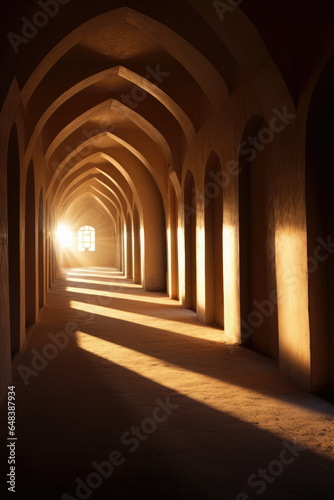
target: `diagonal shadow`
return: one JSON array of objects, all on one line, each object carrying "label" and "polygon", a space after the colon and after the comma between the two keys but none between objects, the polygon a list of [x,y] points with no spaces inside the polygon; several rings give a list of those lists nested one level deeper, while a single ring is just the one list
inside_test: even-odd
[{"label": "diagonal shadow", "polygon": [[[51,365],[25,388],[17,376],[15,382],[18,392],[18,404],[21,408],[17,422],[19,447],[16,467],[20,472],[18,487],[21,494],[35,491],[35,498],[59,499],[64,490],[75,497],[75,480],[77,476],[84,480],[93,470],[91,463],[105,461],[113,449],[120,450],[126,461],[102,485],[91,498],[134,498],[139,492],[149,498],[235,499],[242,490],[255,497],[255,488],[246,484],[249,476],[278,458],[284,446],[281,440],[269,432],[213,409],[136,373],[79,348],[73,339],[70,345]],[[332,498],[332,462],[311,451],[304,450],[266,489],[261,498],[291,500],[297,498],[308,500],[319,498],[326,500]],[[165,401],[167,397],[178,407],[145,441],[141,441],[138,449],[131,454],[129,446],[120,441],[121,436],[133,426],[140,426],[144,419],[151,417],[158,398]]]},{"label": "diagonal shadow", "polygon": [[[247,412],[247,404],[257,405],[256,399],[247,403],[238,388],[246,387],[309,409],[314,397],[292,387],[284,379],[271,361],[259,355],[237,348],[234,355],[230,355],[226,346],[196,338],[185,337],[178,333],[95,314],[91,321],[75,313],[70,304],[71,295],[58,288],[50,293],[40,321],[31,331],[24,350],[17,356],[13,375],[17,393],[17,456],[18,498],[59,499],[65,491],[75,498],[75,479],[79,477],[84,480],[93,470],[91,463],[105,461],[112,450],[119,449],[127,460],[88,498],[106,500],[112,498],[137,498],[138,494],[146,498],[179,499],[236,499],[240,492],[246,492],[250,498],[277,500],[296,500],[331,499],[333,462],[319,453],[303,450],[293,463],[284,467],[283,472],[258,496],[257,489],[247,483],[249,477],[278,458],[284,447],[281,439],[271,432],[227,413],[223,406],[219,411],[203,401],[212,396],[205,385],[193,388],[201,391],[203,402],[170,387],[150,378],[150,366],[146,367],[146,376],[139,373],[137,365],[121,366],[130,363],[126,356],[113,362],[105,358],[118,346],[128,349],[140,356],[154,355],[158,362],[170,363],[179,368],[179,381],[181,389],[187,372],[209,376],[236,386],[233,397]],[[30,378],[27,387],[16,369],[19,363],[31,366],[32,348],[41,353],[49,339],[48,332],[64,332],[64,323],[75,321],[83,332],[70,339],[68,346],[49,362],[46,368]],[[151,417],[158,397],[163,400],[168,397],[179,406],[133,453],[120,441],[121,435]],[[82,335],[92,343],[95,353],[80,345]],[[0,415],[5,423],[6,406],[2,405]],[[269,422],[277,421],[277,415],[270,413]],[[330,419],[323,414],[324,427]],[[5,447],[1,447],[1,454],[6,453]],[[309,429],[304,429],[310,440]]]}]

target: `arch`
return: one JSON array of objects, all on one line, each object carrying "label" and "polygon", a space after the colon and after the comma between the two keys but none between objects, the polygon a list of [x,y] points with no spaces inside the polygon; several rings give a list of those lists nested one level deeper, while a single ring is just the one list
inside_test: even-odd
[{"label": "arch", "polygon": [[7,171],[7,200],[10,201],[10,208],[8,211],[8,250],[9,272],[9,290],[10,322],[11,348],[12,356],[20,350],[20,319],[21,311],[20,288],[21,284],[20,275],[20,178],[20,163],[17,130],[15,123],[11,131],[8,146]]},{"label": "arch", "polygon": [[52,115],[62,106],[75,95],[90,87],[94,89],[93,85],[113,76],[117,76],[143,90],[154,97],[160,103],[173,115],[182,129],[188,142],[189,146],[195,141],[195,130],[194,125],[189,117],[175,101],[168,95],[147,79],[140,75],[123,66],[116,66],[102,71],[82,80],[72,87],[67,90],[53,102],[40,118],[34,129],[30,142],[32,147],[38,135]]},{"label": "arch", "polygon": [[117,247],[118,251],[117,258],[117,267],[121,272],[122,266],[122,250],[121,231],[121,217],[122,216],[118,215],[117,220],[116,234],[117,238]]},{"label": "arch", "polygon": [[334,156],[333,152],[334,130],[333,114],[334,110],[333,88],[334,82],[334,60],[333,56],[324,69],[316,85],[311,98],[307,120],[306,137],[306,203],[307,225],[308,279],[310,330],[310,339],[312,375],[311,386],[312,390],[325,393],[329,390],[334,394],[334,367],[330,360],[334,358],[334,327],[330,317],[331,307],[334,302],[334,259],[326,247],[326,242],[333,239],[334,229],[334,203],[332,193],[332,188],[334,181],[333,167]]},{"label": "arch", "polygon": [[251,344],[262,352],[276,359],[279,357],[278,348],[278,323],[276,302],[269,299],[276,290],[275,261],[275,245],[273,196],[269,196],[270,164],[269,145],[261,151],[251,147],[259,131],[267,126],[260,116],[252,116],[245,128],[241,144],[249,143],[250,149],[240,148],[239,159],[239,241],[240,271],[240,296],[241,336],[243,344]]},{"label": "arch", "polygon": [[174,299],[179,300],[179,285],[178,270],[179,266],[178,259],[178,202],[173,183],[169,178],[169,254],[169,293],[171,298]]},{"label": "arch", "polygon": [[125,254],[124,235],[124,224],[123,220],[124,218],[123,215],[120,219],[120,253],[121,253],[120,257],[121,265],[120,269],[124,275],[125,273]]},{"label": "arch", "polygon": [[91,193],[83,193],[72,203],[71,210],[67,212],[66,217],[62,217],[59,221],[70,229],[73,236],[69,246],[61,248],[62,266],[65,267],[115,266],[115,219],[104,206],[102,202],[94,197]]},{"label": "arch", "polygon": [[51,50],[31,75],[22,91],[23,105],[27,105],[37,87],[53,66],[72,48],[79,43],[87,34],[87,28],[93,32],[106,25],[110,26],[117,25],[120,21],[133,26],[151,39],[155,40],[160,45],[187,70],[209,98],[213,109],[220,105],[226,99],[229,94],[227,87],[223,79],[212,65],[196,48],[167,26],[148,16],[128,7],[120,7],[93,18],[77,27]]},{"label": "arch", "polygon": [[[129,122],[132,122],[133,126],[138,128],[138,130],[145,134],[160,151],[164,158],[165,163],[169,165],[173,165],[173,157],[171,148],[164,135],[148,120],[137,112],[132,109],[121,102],[114,99],[109,99],[91,108],[87,111],[78,116],[57,133],[57,135],[50,138],[51,143],[45,143],[45,158],[48,163],[55,153],[60,144],[81,126],[91,119],[100,114],[112,111],[121,118],[126,117]],[[155,173],[153,169],[152,176]]]},{"label": "arch", "polygon": [[48,215],[49,211],[48,204],[48,200],[46,200],[45,205],[45,220],[44,241],[45,254],[44,265],[44,290],[45,296],[46,296],[48,289],[48,284],[49,280],[48,275],[48,267],[49,251],[48,230]]},{"label": "arch", "polygon": [[52,270],[53,254],[53,239],[52,237],[51,226],[49,230],[50,231],[49,242],[49,284],[49,288],[53,287],[52,286],[53,280]]},{"label": "arch", "polygon": [[52,252],[51,267],[51,277],[52,275],[51,284],[55,281],[57,273],[56,269],[57,265],[56,241],[55,236],[55,230],[56,232],[55,223],[55,213],[53,208],[51,216],[51,236],[52,234],[51,243]]},{"label": "arch", "polygon": [[134,237],[133,248],[134,253],[133,260],[133,271],[134,282],[141,285],[141,253],[140,230],[140,220],[138,210],[136,204],[134,204],[133,215],[133,233]]},{"label": "arch", "polygon": [[131,218],[130,213],[127,214],[126,223],[126,237],[125,241],[126,253],[126,277],[130,279],[132,279],[132,229],[132,222]]},{"label": "arch", "polygon": [[[223,6],[218,5],[211,9],[212,5],[196,0],[187,0],[200,14],[215,32],[222,42],[224,47],[228,52],[245,76],[251,80],[260,67],[266,68],[264,77],[252,82],[252,85],[263,108],[266,108],[265,102],[268,97],[265,91],[266,88],[275,86],[275,96],[271,106],[267,106],[267,112],[266,119],[271,119],[272,106],[278,106],[278,98],[282,105],[287,105],[292,111],[296,110],[292,97],[286,84],[273,59],[271,58],[266,45],[255,27],[242,8],[238,7],[239,3],[234,7],[233,16],[224,16],[224,30],[222,26],[220,15],[217,15]],[[243,33],[243,38],[239,37],[239,33]]]},{"label": "arch", "polygon": [[[154,169],[147,158],[149,154],[152,155],[152,149],[153,142],[146,147],[145,155],[125,140],[110,132],[106,131],[93,130],[89,141],[80,142],[75,149],[64,158],[61,163],[55,162],[51,162],[51,167],[53,171],[52,177],[48,189],[48,193],[52,191],[57,180],[60,185],[68,173],[73,173],[75,169],[87,160],[88,162],[91,155],[87,153],[87,148],[92,148],[92,146],[106,138],[122,146],[126,150],[140,161],[150,172],[155,179],[161,192],[163,192],[163,184],[160,179],[164,172],[165,164],[161,158],[159,163],[158,158],[154,157]],[[138,145],[145,149],[145,142],[139,138],[138,141]],[[81,160],[77,161],[76,156],[78,155]],[[73,165],[69,170],[69,164]],[[142,138],[145,132],[142,132]],[[132,141],[134,137],[132,134]]]},{"label": "arch", "polygon": [[91,192],[87,192],[83,191],[78,193],[75,199],[71,200],[69,205],[66,209],[62,215],[65,222],[66,220],[66,224],[69,224],[73,218],[73,211],[81,212],[82,204],[86,202],[86,200],[93,205],[95,209],[101,213],[108,221],[111,227],[114,228],[116,224],[114,214],[107,208],[106,203],[108,203],[108,200],[102,201],[100,197]]},{"label": "arch", "polygon": [[44,232],[44,228],[43,205],[43,190],[42,187],[40,191],[39,202],[38,229],[38,272],[39,294],[39,308],[42,308],[44,305],[44,236],[43,238]]},{"label": "arch", "polygon": [[99,157],[102,158],[114,166],[124,178],[130,188],[138,209],[140,215],[143,219],[143,233],[141,237],[141,242],[143,237],[141,256],[143,260],[142,267],[142,280],[144,288],[148,290],[166,290],[166,271],[167,267],[166,248],[166,229],[164,201],[158,186],[149,171],[138,163],[128,165],[127,170],[115,160],[105,153],[91,155],[90,159]]},{"label": "arch", "polygon": [[25,214],[25,299],[26,321],[26,327],[34,323],[36,319],[36,240],[35,202],[35,179],[33,162],[31,162],[27,170],[26,187]]},{"label": "arch", "polygon": [[204,187],[205,205],[205,280],[206,322],[210,323],[214,322],[223,328],[224,326],[224,309],[223,286],[223,196],[221,184],[216,182],[217,175],[221,170],[220,162],[216,153],[212,152],[208,159],[205,171],[205,183]]},{"label": "arch", "polygon": [[[142,211],[141,203],[139,203],[138,186],[139,183],[133,182],[134,175],[129,175],[136,169],[134,168],[129,172],[119,163],[111,157],[103,152],[99,151],[82,160],[65,175],[61,182],[65,181],[69,176],[82,169],[86,169],[84,172],[70,182],[66,189],[68,190],[72,189],[71,194],[77,189],[78,179],[84,179],[87,174],[100,174],[106,178],[112,187],[107,188],[117,197],[118,201],[122,206],[124,211],[126,211],[126,207],[130,210],[132,195],[138,200],[138,209]],[[103,167],[95,168],[87,170],[86,163],[89,162],[94,163],[101,160],[106,162],[109,169],[112,167],[113,175],[105,171]],[[140,173],[138,167],[136,170],[137,175],[142,177],[148,174],[144,169]],[[61,203],[64,196],[63,193],[60,197],[60,201]],[[58,198],[55,196],[53,202],[53,206]],[[56,191],[60,190],[61,183]]]},{"label": "arch", "polygon": [[192,173],[188,171],[185,178],[184,191],[184,215],[185,237],[185,307],[197,311],[197,280],[196,257],[196,199],[194,179]]},{"label": "arch", "polygon": [[[82,191],[84,187],[88,187],[98,192],[102,196],[101,188],[108,194],[107,198],[117,211],[118,213],[121,209],[125,210],[127,206],[131,206],[129,200],[123,196],[123,192],[119,188],[114,179],[98,169],[96,173],[100,174],[104,180],[102,180],[94,176],[86,178],[89,174],[93,175],[94,169],[92,169],[74,179],[69,185],[70,190],[68,193],[66,198],[62,194],[62,201],[59,205],[61,209],[68,204],[70,199],[76,197],[80,191]],[[98,186],[98,189],[94,186]]]}]

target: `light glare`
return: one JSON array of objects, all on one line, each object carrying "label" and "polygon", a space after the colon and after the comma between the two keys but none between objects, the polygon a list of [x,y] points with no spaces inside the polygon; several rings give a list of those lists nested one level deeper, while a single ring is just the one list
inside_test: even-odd
[{"label": "light glare", "polygon": [[68,248],[73,246],[73,234],[69,227],[65,225],[59,225],[56,232],[56,236],[59,243],[63,248]]}]

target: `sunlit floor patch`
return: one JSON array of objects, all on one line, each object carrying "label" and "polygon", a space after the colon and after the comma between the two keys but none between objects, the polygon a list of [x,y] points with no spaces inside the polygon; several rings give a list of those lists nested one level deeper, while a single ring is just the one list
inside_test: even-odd
[{"label": "sunlit floor patch", "polygon": [[[238,386],[232,383],[218,380],[214,377],[199,373],[154,357],[87,334],[79,330],[76,334],[78,346],[86,351],[103,358],[114,364],[121,366],[141,376],[219,411],[267,430],[279,437],[286,439],[289,432],[286,426],[277,426],[277,419],[284,415],[291,415],[295,425],[305,426],[305,419],[308,414],[311,428],[314,417],[322,418],[323,414],[315,408],[301,408],[293,403],[272,397],[253,390]],[[296,440],[303,446],[313,449],[319,453],[319,441],[317,437],[310,443],[308,434],[306,439],[301,435],[297,437],[291,435],[289,439]]]},{"label": "sunlit floor patch", "polygon": [[[74,310],[92,314],[95,314],[109,318],[120,320],[137,325],[141,325],[165,331],[167,326],[166,321],[169,321],[169,318],[164,318],[121,310],[107,306],[91,304],[85,302],[71,301],[69,306]],[[203,325],[185,324],[184,322],[173,320],[172,332],[176,334],[217,342],[228,342],[228,338],[224,334],[223,330],[216,328],[209,328]]]},{"label": "sunlit floor patch", "polygon": [[126,300],[131,300],[143,302],[147,302],[169,306],[172,306],[173,304],[170,299],[164,296],[162,297],[153,295],[149,297],[146,297],[141,294],[133,294],[125,292],[121,293],[112,290],[113,287],[117,290],[118,287],[111,284],[111,290],[98,290],[86,288],[66,287],[66,291],[73,293],[77,293],[87,295],[115,298]]},{"label": "sunlit floor patch", "polygon": [[[76,283],[81,283],[94,284],[108,286],[108,285],[113,287],[116,288],[116,287],[127,288],[131,287],[140,290],[142,289],[141,285],[137,285],[133,283],[125,282],[125,281],[120,284],[117,282],[111,280],[105,281],[97,280],[93,280],[82,278],[74,278],[70,277],[72,278],[67,278],[67,280]],[[91,276],[94,277],[96,276]]]}]

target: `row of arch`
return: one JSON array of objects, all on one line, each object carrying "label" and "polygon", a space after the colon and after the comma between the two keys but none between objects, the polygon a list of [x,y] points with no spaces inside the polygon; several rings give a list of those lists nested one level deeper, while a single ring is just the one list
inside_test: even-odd
[{"label": "row of arch", "polygon": [[[40,188],[37,219],[38,223],[37,246],[37,274],[36,271],[35,246],[36,241],[35,228],[35,178],[33,165],[31,161],[26,176],[25,201],[25,320],[26,326],[34,323],[36,318],[36,306],[35,302],[36,288],[35,274],[38,275],[38,307],[43,307],[46,293],[56,274],[55,243],[50,224],[50,215],[47,208],[44,220],[44,211],[43,188]],[[205,267],[206,289],[206,323],[215,322],[223,328],[224,324],[223,281],[223,191],[221,183],[214,182],[213,194],[206,191],[205,204]],[[19,316],[21,296],[20,288],[20,167],[16,127],[14,126],[10,137],[8,153],[8,198],[16,209],[8,210],[9,244],[9,272],[12,338],[12,352],[18,351],[20,342],[20,321]],[[188,170],[184,184],[184,197],[185,282],[184,305],[196,311],[197,307],[196,239],[196,189],[193,174]],[[118,234],[118,266],[128,278],[133,278],[136,283],[142,283],[140,217],[135,203],[132,215],[129,211],[122,225],[120,215],[117,222]],[[169,240],[171,259],[170,280],[170,296],[175,299],[180,299],[179,284],[179,202],[172,181],[169,181]],[[240,212],[242,216],[240,220],[241,236],[248,233],[241,228],[247,227],[249,190],[247,168],[240,178]],[[210,186],[219,176],[221,168],[217,155],[212,153],[207,163],[205,174],[205,186]],[[246,268],[242,276],[248,276],[247,251],[250,247],[249,241],[241,242],[241,266]],[[246,285],[240,288],[246,291]]]},{"label": "row of arch", "polygon": [[[37,314],[36,304],[40,310],[45,304],[45,294],[53,281],[56,274],[55,260],[52,255],[51,237],[45,231],[43,188],[41,187],[39,193],[37,211],[35,197],[35,175],[32,161],[27,171],[24,193],[24,206],[20,203],[21,187],[20,162],[16,126],[14,125],[11,132],[8,148],[7,195],[10,205],[8,212],[8,244],[9,266],[9,292],[11,339],[11,349],[12,355],[20,350],[21,340],[21,315],[24,310],[24,324],[27,329],[36,322]],[[22,270],[20,250],[21,246],[20,226],[21,222],[21,211],[24,212],[24,278],[25,288],[23,295],[21,291]],[[37,266],[36,263],[36,238],[37,240]],[[36,297],[36,284],[38,288],[38,294]],[[20,307],[23,300],[24,308]],[[37,232],[36,229],[36,215],[37,217]],[[36,283],[36,274],[39,278]],[[47,264],[46,254],[49,259]]]},{"label": "row of arch", "polygon": [[[47,291],[58,272],[59,255],[54,236],[57,223],[69,216],[79,204],[88,201],[109,222],[115,237],[116,266],[127,276],[147,289],[167,289],[170,296],[195,311],[202,322],[219,324],[235,343],[251,342],[260,350],[279,360],[282,368],[307,387],[318,388],[328,384],[334,336],[329,323],[329,306],[333,288],[329,262],[323,263],[321,277],[307,270],[307,258],[312,254],[316,237],[324,240],[332,229],[330,217],[332,206],[327,188],[333,178],[319,171],[319,165],[330,164],[332,128],[318,132],[319,124],[329,122],[330,86],[332,79],[325,75],[326,86],[321,80],[310,103],[305,101],[296,108],[282,78],[253,27],[238,9],[225,26],[245,26],[257,50],[243,40],[241,51],[235,39],[225,39],[225,30],[211,30],[218,34],[216,53],[230,63],[214,66],[204,46],[202,54],[170,28],[153,19],[125,7],[92,19],[72,32],[47,56],[18,93],[20,104],[20,149],[15,125],[9,139],[7,171],[9,276],[10,312],[13,353],[22,345],[22,331],[36,320]],[[97,64],[99,72],[86,76],[86,65],[72,75],[70,63],[84,47],[93,29],[104,39],[106,26],[110,31],[138,29],[136,41],[145,35],[156,44],[152,46],[175,71],[173,85],[159,88],[146,80],[143,68],[116,66],[104,69]],[[97,91],[104,78],[111,89],[113,77],[122,79],[122,90],[131,82],[148,92],[147,106],[137,112],[117,100]],[[279,105],[294,112],[296,120],[274,140],[267,123]],[[94,128],[99,116],[104,113],[113,118],[125,115],[129,129],[118,133]],[[264,146],[251,157],[235,151],[236,145],[255,138],[259,131]],[[68,153],[66,147],[77,143],[80,128],[91,122],[86,139]],[[212,17],[209,9],[190,1],[206,20]],[[52,88],[54,73],[69,75]],[[286,279],[286,275],[298,278],[295,290]],[[226,157],[235,159],[230,171],[224,163]],[[322,209],[314,217],[313,206],[320,204]],[[202,105],[193,113],[193,103],[198,101]],[[319,289],[325,306],[319,307]],[[263,92],[272,85],[276,92]],[[145,53],[136,54],[145,61]]]},{"label": "row of arch", "polygon": [[[239,155],[239,232],[241,341],[247,343],[252,334],[252,344],[278,360],[279,348],[277,304],[274,300],[268,301],[271,291],[277,290],[276,277],[269,269],[275,269],[275,242],[273,214],[268,204],[270,197],[270,175],[266,169],[270,158],[266,150],[250,162],[243,156]],[[21,293],[20,237],[21,189],[20,161],[16,126],[12,127],[8,149],[7,195],[12,207],[8,212],[9,283],[10,299],[11,347],[13,354],[20,349],[20,321],[21,301],[25,301],[25,324],[27,328],[36,321],[36,311],[44,305],[45,295],[57,273],[57,262],[54,236],[55,224],[43,196],[43,188],[40,187],[37,208],[35,194],[36,184],[33,163],[29,165],[26,177],[24,215],[25,295]],[[198,190],[193,175],[189,169],[184,178],[183,194],[178,196],[171,178],[169,184],[166,240],[169,266],[167,279],[170,298],[180,299],[184,306],[196,311],[198,307],[197,286],[198,263],[202,249],[198,249],[198,228],[197,214],[199,203],[197,198]],[[223,169],[217,154],[211,153],[207,162],[204,175],[205,293],[205,322],[210,323],[214,322],[224,328],[224,292],[228,292],[224,286],[224,220],[223,207],[224,185],[221,181]],[[136,283],[142,283],[143,266],[142,261],[143,237],[138,209],[134,203],[132,214],[129,210],[126,216],[118,216],[117,222],[118,242],[118,267]],[[245,128],[244,137],[256,136],[257,131],[265,125],[259,117],[254,117]],[[180,284],[180,268],[182,243],[179,238],[184,239],[184,293]],[[264,312],[258,309],[254,312],[254,300],[263,306]],[[273,259],[273,266],[268,265],[268,260]],[[185,232],[179,230],[183,226]],[[180,218],[183,214],[183,224]]]}]

